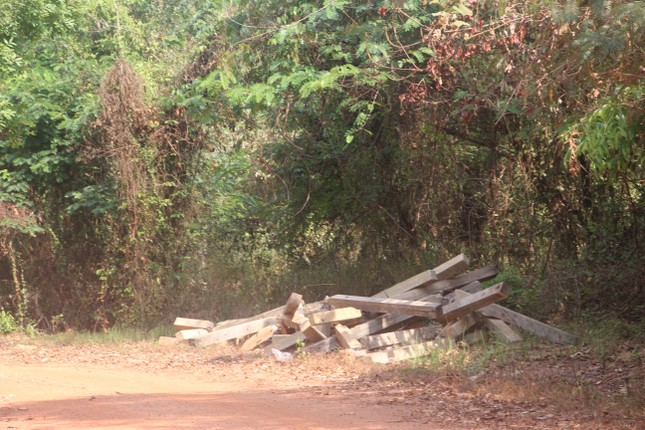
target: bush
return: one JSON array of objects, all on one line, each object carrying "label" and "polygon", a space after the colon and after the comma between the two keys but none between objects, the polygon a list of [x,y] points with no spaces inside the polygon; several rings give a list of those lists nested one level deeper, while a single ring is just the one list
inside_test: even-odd
[{"label": "bush", "polygon": [[12,315],[8,313],[3,310],[0,310],[0,334],[8,334],[19,330],[20,326]]}]

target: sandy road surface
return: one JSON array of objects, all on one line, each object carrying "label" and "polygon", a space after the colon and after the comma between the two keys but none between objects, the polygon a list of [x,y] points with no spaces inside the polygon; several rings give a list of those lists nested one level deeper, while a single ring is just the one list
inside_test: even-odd
[{"label": "sandy road surface", "polygon": [[254,386],[253,380],[200,378],[193,376],[166,375],[126,369],[107,369],[95,366],[65,367],[48,364],[26,365],[0,365],[0,429],[283,429],[449,429],[438,425],[405,422],[401,417],[402,406],[379,405],[360,397],[354,398],[350,395],[313,396],[294,387],[284,389],[277,379],[273,385]]}]

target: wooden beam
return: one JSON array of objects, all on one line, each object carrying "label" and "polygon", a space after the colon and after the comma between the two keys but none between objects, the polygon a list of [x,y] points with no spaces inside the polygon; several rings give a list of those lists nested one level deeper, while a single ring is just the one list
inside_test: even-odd
[{"label": "wooden beam", "polygon": [[368,321],[357,325],[351,328],[351,330],[354,336],[359,339],[369,335],[375,334],[385,330],[391,330],[397,327],[410,322],[418,318],[413,316],[385,314]]},{"label": "wooden beam", "polygon": [[335,331],[338,341],[342,347],[349,349],[360,349],[362,346],[360,342],[356,339],[349,328],[341,324],[337,324],[335,327]]},{"label": "wooden beam", "polygon": [[361,318],[362,314],[361,310],[353,307],[344,307],[331,310],[318,312],[309,314],[308,317],[312,325],[319,325],[334,322],[341,322]]},{"label": "wooden beam", "polygon": [[419,343],[424,340],[427,340],[436,337],[438,329],[432,327],[424,327],[420,328],[395,331],[376,335],[372,335],[359,339],[364,348],[370,350],[393,345]]},{"label": "wooden beam", "polygon": [[204,335],[208,333],[208,331],[204,329],[185,329],[187,330],[182,330],[177,332],[175,336],[178,340],[183,341],[191,340]]},{"label": "wooden beam", "polygon": [[304,333],[298,331],[293,333],[272,341],[270,347],[282,351],[288,349],[294,346],[299,342],[307,339]]},{"label": "wooden beam", "polygon": [[358,308],[365,311],[378,312],[385,312],[393,314],[400,314],[433,318],[437,318],[437,311],[440,307],[439,304],[422,301],[413,301],[394,299],[344,295],[335,295],[324,300],[329,304],[336,306],[350,306]]},{"label": "wooden beam", "polygon": [[468,257],[464,254],[459,254],[441,265],[434,268],[433,270],[438,280],[445,280],[453,277],[464,271],[469,267],[470,261]]},{"label": "wooden beam", "polygon": [[250,351],[254,349],[271,338],[277,329],[276,325],[271,325],[263,328],[255,334],[247,339],[240,348],[240,351],[245,352]]},{"label": "wooden beam", "polygon": [[438,336],[443,337],[455,338],[463,335],[466,331],[472,327],[477,324],[478,320],[473,314],[469,314],[464,317],[444,327]]},{"label": "wooden beam", "polygon": [[395,348],[390,350],[373,352],[360,356],[359,359],[375,363],[379,363],[386,364],[390,362],[395,362],[412,359],[418,357],[429,354],[433,350],[440,348],[446,348],[453,343],[447,339],[438,339],[422,343]]},{"label": "wooden beam", "polygon": [[328,337],[320,331],[315,327],[311,325],[309,319],[303,316],[295,315],[293,322],[297,325],[297,329],[303,333],[307,338],[310,342],[314,343],[323,340]]},{"label": "wooden beam", "polygon": [[174,326],[177,330],[198,329],[204,329],[210,331],[214,327],[214,323],[210,321],[206,320],[194,319],[189,318],[177,317],[174,322]]},{"label": "wooden beam", "polygon": [[463,254],[461,254],[444,263],[434,269],[422,272],[372,296],[376,298],[382,298],[395,297],[410,290],[428,285],[443,279],[449,278],[464,270],[466,270],[469,264],[469,259]]},{"label": "wooden beam", "polygon": [[275,324],[276,322],[275,318],[263,318],[249,321],[230,326],[219,328],[220,327],[214,328],[211,332],[195,338],[196,345],[202,347],[224,342],[229,340],[244,337],[256,333],[265,327]]},{"label": "wooden beam", "polygon": [[495,278],[498,273],[498,268],[494,264],[483,268],[464,273],[452,279],[442,280],[422,288],[423,292],[428,295],[435,293],[450,291],[464,286],[476,281],[483,282]]},{"label": "wooden beam", "polygon": [[295,293],[291,293],[283,309],[281,320],[281,324],[280,330],[284,333],[286,333],[288,329],[293,328],[292,321],[295,315],[298,310],[303,304],[302,295]]},{"label": "wooden beam", "polygon": [[305,352],[314,353],[325,353],[333,351],[339,344],[336,336],[331,336],[326,339],[307,346],[305,348]]},{"label": "wooden beam", "polygon": [[510,287],[503,283],[499,283],[484,290],[461,299],[456,299],[454,302],[442,307],[441,312],[438,318],[443,321],[453,321],[462,317],[472,312],[485,306],[503,299],[507,297],[510,292]]},{"label": "wooden beam", "polygon": [[[492,304],[477,310],[480,314],[490,318],[497,318],[513,326],[515,326],[527,332],[547,339],[552,342],[560,344],[574,344],[576,341],[576,337],[569,333],[509,309],[497,304]],[[463,297],[467,293],[456,290],[455,294]]]},{"label": "wooden beam", "polygon": [[499,319],[489,318],[485,318],[485,324],[487,328],[499,336],[503,341],[507,343],[511,343],[521,341],[521,336],[517,333],[507,324],[503,321]]}]

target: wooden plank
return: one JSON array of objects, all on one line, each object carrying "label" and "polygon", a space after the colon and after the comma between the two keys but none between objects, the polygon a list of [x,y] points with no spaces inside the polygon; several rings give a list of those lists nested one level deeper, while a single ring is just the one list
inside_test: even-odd
[{"label": "wooden plank", "polygon": [[466,270],[469,264],[469,260],[463,253],[438,266],[434,269],[422,272],[372,296],[376,298],[384,298],[393,297],[411,290],[431,284],[440,280],[449,278],[464,270]]},{"label": "wooden plank", "polygon": [[315,327],[311,325],[309,319],[303,316],[295,315],[293,322],[297,325],[297,329],[303,333],[311,343],[314,343],[323,340],[328,337],[320,331]]},{"label": "wooden plank", "polygon": [[436,318],[438,309],[440,308],[440,304],[422,301],[413,301],[385,298],[365,297],[361,296],[343,295],[335,295],[324,300],[329,304],[336,306],[350,306],[358,308],[365,311],[378,312],[385,312],[393,314],[401,314],[413,316],[418,316],[430,318]]},{"label": "wooden plank", "polygon": [[344,307],[331,310],[318,312],[309,314],[308,317],[312,325],[319,325],[334,322],[341,322],[361,318],[362,314],[361,310],[353,307]]},{"label": "wooden plank", "polygon": [[464,271],[469,267],[470,261],[468,257],[464,254],[460,254],[455,257],[436,267],[433,270],[438,280],[445,280],[453,277]]},{"label": "wooden plank", "polygon": [[305,352],[312,353],[326,353],[332,351],[339,346],[338,340],[335,336],[331,336],[326,339],[307,346],[304,348]]},{"label": "wooden plank", "polygon": [[444,337],[455,338],[460,336],[466,332],[470,328],[477,324],[478,320],[473,314],[470,314],[444,327],[440,332],[439,336]]},{"label": "wooden plank", "polygon": [[[480,314],[490,318],[500,319],[510,325],[515,326],[527,332],[546,339],[552,342],[560,344],[574,344],[576,341],[576,337],[569,333],[509,309],[497,304],[492,304],[477,310]],[[454,293],[463,296],[467,293],[458,290]]]},{"label": "wooden plank", "polygon": [[177,317],[174,322],[174,326],[177,330],[198,329],[204,329],[210,331],[214,327],[214,323],[210,321],[206,320]]},{"label": "wooden plank", "polygon": [[182,330],[178,332],[177,332],[175,336],[178,340],[183,341],[194,339],[200,336],[202,336],[208,333],[208,331],[204,329],[185,329],[187,330]]},{"label": "wooden plank", "polygon": [[386,364],[390,362],[395,362],[407,360],[429,354],[432,351],[441,348],[446,348],[453,343],[447,339],[438,339],[422,343],[400,347],[389,350],[369,353],[359,357],[360,359],[374,363],[379,363]]},{"label": "wooden plank", "polygon": [[431,270],[427,270],[396,284],[395,285],[372,296],[376,298],[384,298],[393,297],[397,295],[422,286],[427,285],[438,280],[436,274]]},{"label": "wooden plank", "polygon": [[363,348],[361,344],[354,336],[349,328],[341,324],[337,324],[335,327],[335,331],[338,341],[342,347],[349,349],[358,349]]},{"label": "wooden plank", "polygon": [[271,325],[263,328],[244,342],[240,348],[240,351],[245,352],[250,351],[254,349],[271,338],[277,329],[276,325]]},{"label": "wooden plank", "polygon": [[358,339],[362,338],[366,336],[378,333],[385,330],[390,330],[402,325],[410,322],[419,317],[404,315],[397,315],[385,314],[368,321],[357,325],[351,328],[352,334]]},{"label": "wooden plank", "polygon": [[196,345],[202,347],[224,342],[228,340],[244,337],[248,335],[256,333],[265,327],[275,324],[276,322],[275,318],[263,318],[261,319],[256,319],[231,326],[219,328],[214,328],[211,332],[196,338],[195,341]]},{"label": "wooden plank", "polygon": [[472,312],[485,306],[503,299],[507,297],[510,291],[510,287],[504,283],[500,283],[461,299],[457,299],[452,303],[446,305],[441,308],[441,313],[438,318],[444,321],[452,321],[462,317]]},{"label": "wooden plank", "polygon": [[430,339],[436,337],[438,330],[434,327],[424,327],[420,328],[395,331],[376,335],[372,335],[359,339],[364,348],[370,350],[393,345],[403,344],[420,343],[421,341]]},{"label": "wooden plank", "polygon": [[447,292],[464,286],[476,281],[483,282],[495,278],[498,273],[498,268],[494,264],[483,268],[464,273],[452,279],[442,280],[422,288],[423,292],[428,295],[441,292]]},{"label": "wooden plank", "polygon": [[287,335],[278,339],[274,339],[269,347],[269,348],[273,348],[282,351],[290,348],[296,346],[299,342],[304,341],[307,339],[303,332],[298,331],[292,334]]},{"label": "wooden plank", "polygon": [[[277,320],[282,314],[284,309],[284,305],[274,308],[256,315],[244,318],[234,319],[222,321],[217,323],[215,327],[218,328],[224,328],[236,325],[247,322],[268,318],[274,318]],[[317,301],[304,305],[304,313],[318,311],[325,304],[321,301]]]},{"label": "wooden plank", "polygon": [[503,321],[499,319],[489,318],[485,318],[485,324],[487,328],[498,335],[503,341],[507,343],[511,343],[521,341],[521,336],[517,333],[507,324]]},{"label": "wooden plank", "polygon": [[286,333],[288,329],[293,328],[292,321],[295,315],[298,310],[303,304],[302,295],[294,292],[289,297],[283,309],[281,320],[281,326],[280,328],[281,332]]}]

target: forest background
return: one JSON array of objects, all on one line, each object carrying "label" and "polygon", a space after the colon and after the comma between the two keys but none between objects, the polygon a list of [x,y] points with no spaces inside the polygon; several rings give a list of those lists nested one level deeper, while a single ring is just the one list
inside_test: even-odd
[{"label": "forest background", "polygon": [[499,264],[502,280],[512,285],[511,306],[543,319],[613,318],[642,323],[645,312],[645,131],[645,4],[641,1],[452,0],[338,1],[244,0],[0,0],[0,312],[22,325],[53,331],[72,328],[104,330],[116,324],[148,327],[170,321],[176,315],[221,319],[253,313],[282,303],[293,290],[312,302],[332,293],[371,294],[464,251],[476,266]]}]

